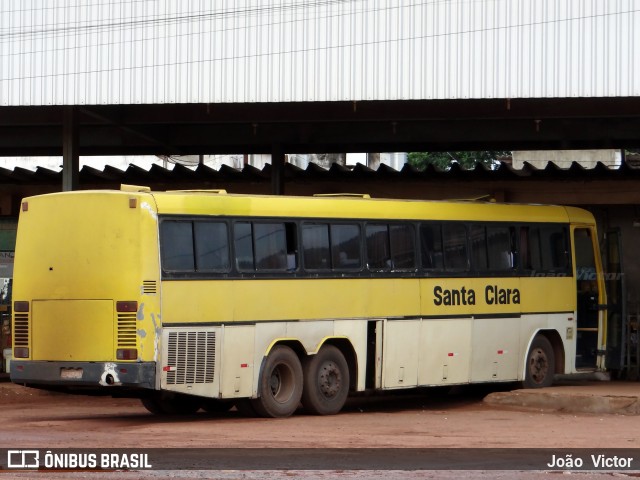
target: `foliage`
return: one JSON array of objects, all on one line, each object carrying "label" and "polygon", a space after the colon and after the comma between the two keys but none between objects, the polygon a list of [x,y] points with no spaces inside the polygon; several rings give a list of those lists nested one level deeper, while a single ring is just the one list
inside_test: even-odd
[{"label": "foliage", "polygon": [[412,152],[408,153],[408,163],[419,169],[425,169],[430,163],[441,169],[448,169],[453,163],[457,163],[462,167],[468,169],[474,168],[476,163],[480,163],[490,167],[495,166],[498,162],[500,157],[512,155],[510,151],[464,151],[460,152]]}]

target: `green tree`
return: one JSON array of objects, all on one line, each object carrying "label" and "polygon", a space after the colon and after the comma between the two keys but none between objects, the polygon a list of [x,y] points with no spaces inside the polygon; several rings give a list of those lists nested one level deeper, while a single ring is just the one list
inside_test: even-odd
[{"label": "green tree", "polygon": [[490,167],[496,165],[500,157],[512,155],[510,151],[463,151],[459,152],[412,152],[408,153],[408,163],[417,168],[423,170],[430,164],[441,169],[449,169],[453,163],[458,163],[462,168],[470,169],[474,167],[476,163],[480,163]]}]

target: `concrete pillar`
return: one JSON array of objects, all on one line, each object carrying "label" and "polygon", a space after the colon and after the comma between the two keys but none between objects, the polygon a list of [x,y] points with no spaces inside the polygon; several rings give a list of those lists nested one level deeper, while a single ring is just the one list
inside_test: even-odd
[{"label": "concrete pillar", "polygon": [[271,155],[271,193],[274,195],[284,195],[284,185],[285,181],[284,177],[285,165],[285,154],[282,147],[279,145],[273,145]]},{"label": "concrete pillar", "polygon": [[62,191],[68,191],[78,190],[79,185],[79,139],[76,107],[66,105],[63,109],[63,160],[62,183]]}]

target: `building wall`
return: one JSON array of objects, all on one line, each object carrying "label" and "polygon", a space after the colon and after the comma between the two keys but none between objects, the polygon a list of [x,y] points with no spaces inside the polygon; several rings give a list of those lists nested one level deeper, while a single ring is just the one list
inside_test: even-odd
[{"label": "building wall", "polygon": [[640,258],[637,254],[636,246],[640,244],[640,208],[630,205],[618,205],[606,207],[591,207],[598,221],[598,225],[602,244],[606,242],[606,233],[610,228],[619,229],[622,241],[622,253],[621,264],[627,288],[626,293],[626,301],[628,305],[640,305]]},{"label": "building wall", "polygon": [[107,2],[87,2],[83,0],[9,0],[0,2],[0,105],[291,102],[428,99],[503,98],[617,97],[640,95],[640,76],[633,74],[640,40],[640,13],[634,0],[598,1],[576,0],[497,0],[400,2],[393,0],[318,1],[296,0],[220,0],[213,2],[114,0]]}]

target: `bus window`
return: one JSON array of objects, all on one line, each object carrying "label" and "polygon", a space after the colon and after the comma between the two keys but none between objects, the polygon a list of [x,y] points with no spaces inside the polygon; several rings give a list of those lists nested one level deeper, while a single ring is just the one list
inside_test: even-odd
[{"label": "bus window", "polygon": [[567,271],[571,265],[569,253],[567,231],[565,227],[559,227],[551,226],[549,227],[541,227],[541,236],[543,241],[546,246],[543,250],[543,266],[555,271],[562,270]]},{"label": "bus window", "polygon": [[360,229],[359,225],[353,224],[332,224],[330,227],[330,234],[332,261],[334,269],[348,269],[352,270],[361,268],[360,242]]},{"label": "bus window", "polygon": [[482,272],[489,269],[489,264],[487,256],[487,244],[486,227],[483,225],[472,225],[470,228],[471,250],[471,256],[473,267],[476,270]]},{"label": "bus window", "polygon": [[241,271],[296,271],[297,265],[296,232],[294,223],[237,222],[234,227],[234,237],[237,269]]},{"label": "bus window", "polygon": [[229,257],[229,248],[227,227],[226,223],[220,222],[194,221],[195,247],[195,265],[197,271],[228,271],[230,266]]},{"label": "bus window", "polygon": [[194,261],[192,221],[172,221],[164,220],[160,226],[161,250],[162,266],[165,271],[194,271],[195,268]]},{"label": "bus window", "polygon": [[443,225],[443,236],[444,266],[447,271],[464,271],[468,269],[468,263],[466,242],[467,238],[466,232],[466,228],[464,224],[451,223]]},{"label": "bus window", "polygon": [[254,260],[252,234],[252,225],[248,222],[239,222],[234,225],[234,238],[236,265],[239,271],[254,271]]},{"label": "bus window", "polygon": [[329,224],[304,224],[302,228],[302,244],[304,264],[304,268],[310,270],[331,270],[329,239]]},{"label": "bus window", "polygon": [[413,225],[390,225],[390,235],[391,251],[393,263],[393,268],[397,270],[402,270],[415,269],[416,265],[415,252],[415,230]]},{"label": "bus window", "polygon": [[286,270],[287,266],[286,231],[283,223],[254,223],[254,249],[256,270]]},{"label": "bus window", "polygon": [[375,271],[407,270],[415,269],[415,238],[413,225],[368,224],[366,228],[367,264],[369,269]]},{"label": "bus window", "polygon": [[391,270],[392,266],[389,242],[388,225],[372,224],[368,224],[366,228],[367,264],[368,268],[375,271],[386,270]]},{"label": "bus window", "polygon": [[512,228],[504,226],[488,226],[486,230],[487,236],[487,246],[489,265],[489,269],[493,271],[502,271],[511,270],[514,266],[514,247],[512,243]]},{"label": "bus window", "polygon": [[422,266],[424,269],[435,270],[441,270],[444,268],[444,264],[442,242],[442,226],[439,224],[422,224],[420,227],[420,238],[421,248]]},{"label": "bus window", "polygon": [[562,225],[542,225],[540,226],[524,226],[520,228],[520,260],[523,269],[541,273],[568,273],[571,265],[568,246],[567,229]]}]

